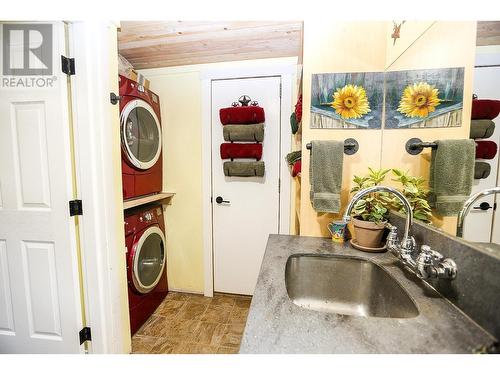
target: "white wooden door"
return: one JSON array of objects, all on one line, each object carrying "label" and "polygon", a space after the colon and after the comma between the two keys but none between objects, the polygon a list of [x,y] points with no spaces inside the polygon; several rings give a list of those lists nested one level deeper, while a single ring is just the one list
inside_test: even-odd
[{"label": "white wooden door", "polygon": [[[464,221],[464,239],[475,242],[500,242],[499,239],[492,239],[493,221],[493,217],[495,213],[492,209],[484,210],[472,208]],[[474,88],[473,92],[481,99],[495,99],[500,100],[500,67],[480,67],[474,69]],[[474,194],[485,189],[497,186],[498,162],[499,156],[497,152],[496,158],[489,160],[478,160],[490,164],[491,170],[489,177],[485,179],[475,180],[473,186],[471,194]],[[500,116],[494,120],[496,125],[494,134],[486,140],[500,144]],[[492,195],[479,199],[472,207],[478,207],[482,202],[486,202],[493,207],[495,200],[500,203],[500,198]]]},{"label": "white wooden door", "polygon": [[69,216],[68,202],[73,199],[72,164],[70,141],[70,125],[68,111],[68,88],[66,75],[61,72],[61,55],[65,54],[65,32],[63,23],[54,23],[52,28],[53,40],[53,87],[0,89],[0,304],[0,353],[80,353],[83,349],[79,344],[78,333],[82,326],[79,268],[75,232],[75,219]]},{"label": "white wooden door", "polygon": [[[214,291],[251,295],[253,294],[269,234],[279,232],[279,218],[280,196],[279,187],[280,165],[280,122],[281,118],[280,77],[262,77],[254,78],[219,80],[212,81],[212,170],[213,226],[214,284]],[[265,131],[262,160],[265,164],[265,177],[225,177],[223,171],[223,162],[219,150],[220,144],[224,142],[223,129],[219,117],[219,109],[230,105],[242,95],[247,95],[258,102],[265,112]],[[215,200],[219,196],[230,203],[217,204]]]}]

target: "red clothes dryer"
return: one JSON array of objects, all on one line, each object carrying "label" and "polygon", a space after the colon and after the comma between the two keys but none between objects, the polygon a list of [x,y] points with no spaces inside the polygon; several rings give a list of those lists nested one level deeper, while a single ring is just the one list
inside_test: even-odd
[{"label": "red clothes dryer", "polygon": [[162,188],[162,134],[161,129],[159,96],[135,82],[121,75],[119,76],[120,114],[121,139],[122,151],[122,173],[123,195],[124,199],[130,199],[136,197],[160,192]]},{"label": "red clothes dryer", "polygon": [[161,205],[147,205],[125,211],[125,230],[127,253],[127,267],[128,289],[131,332],[133,334],[143,325],[161,303],[167,294],[168,287],[167,283],[166,262],[165,228]]}]

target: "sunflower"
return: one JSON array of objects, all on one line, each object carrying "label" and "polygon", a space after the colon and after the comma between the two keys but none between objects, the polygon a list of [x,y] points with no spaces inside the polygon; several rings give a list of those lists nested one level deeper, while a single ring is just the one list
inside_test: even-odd
[{"label": "sunflower", "polygon": [[404,90],[398,109],[399,112],[409,117],[427,117],[431,112],[435,111],[435,107],[439,106],[441,101],[438,97],[439,90],[425,82],[421,82],[406,86]]},{"label": "sunflower", "polygon": [[340,117],[345,119],[354,118],[359,118],[371,111],[369,105],[365,90],[362,86],[358,86],[349,84],[337,90],[333,95],[334,101],[330,104],[336,111],[336,112]]}]

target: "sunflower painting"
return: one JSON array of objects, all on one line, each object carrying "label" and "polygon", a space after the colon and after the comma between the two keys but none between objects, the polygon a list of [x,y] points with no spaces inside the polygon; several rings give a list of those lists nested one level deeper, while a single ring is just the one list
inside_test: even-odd
[{"label": "sunflower painting", "polygon": [[409,84],[404,90],[399,106],[397,110],[408,117],[415,117],[424,118],[428,117],[430,113],[435,111],[436,107],[439,105],[441,100],[438,98],[439,90],[425,82],[418,82],[420,83]]},{"label": "sunflower painting", "polygon": [[333,101],[331,105],[336,111],[336,112],[342,119],[361,118],[370,111],[369,104],[365,90],[362,86],[358,86],[349,84],[341,88],[337,89],[333,95]]},{"label": "sunflower painting", "polygon": [[385,129],[410,128],[455,127],[461,126],[463,100],[464,68],[447,68],[443,69],[415,70],[392,72],[386,73],[386,94]]},{"label": "sunflower painting", "polygon": [[383,94],[384,73],[369,73],[341,73],[313,74],[312,78],[311,113],[311,128],[349,128],[372,129],[380,129],[383,105]]}]

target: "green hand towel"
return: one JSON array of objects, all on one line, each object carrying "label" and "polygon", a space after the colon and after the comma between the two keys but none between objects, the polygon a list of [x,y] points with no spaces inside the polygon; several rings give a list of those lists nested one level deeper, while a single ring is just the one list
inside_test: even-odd
[{"label": "green hand towel", "polygon": [[489,138],[493,133],[495,129],[495,123],[491,120],[472,120],[471,122],[470,133],[470,138],[472,139],[485,138]]},{"label": "green hand towel", "polygon": [[225,176],[232,177],[263,177],[265,172],[265,165],[263,161],[251,162],[228,161],[223,163],[223,168]]},{"label": "green hand towel", "polygon": [[310,197],[313,208],[318,212],[337,213],[340,211],[340,196],[342,181],[344,146],[343,141],[312,141],[311,157],[309,170],[311,187],[310,193]]},{"label": "green hand towel", "polygon": [[491,172],[491,166],[489,163],[485,162],[477,162],[475,163],[474,174],[474,179],[484,179],[488,178]]},{"label": "green hand towel", "polygon": [[259,142],[263,142],[264,138],[264,124],[260,123],[261,124],[236,125],[228,124],[223,127],[223,136],[225,141],[238,141],[236,142],[244,141]]},{"label": "green hand towel", "polygon": [[429,187],[430,189],[429,202],[439,215],[446,216],[457,216],[463,205],[463,204],[470,195],[474,176],[475,152],[475,144],[474,140],[468,139],[461,139],[459,140],[441,140],[434,142],[438,145],[437,149],[432,149],[430,170]]},{"label": "green hand towel", "polygon": [[297,161],[301,159],[301,152],[300,150],[298,151],[293,151],[288,154],[287,153],[286,159],[288,164],[291,166]]},{"label": "green hand towel", "polygon": [[290,117],[290,122],[292,134],[296,134],[299,128],[299,124],[297,120],[295,112],[292,112],[291,116]]}]

